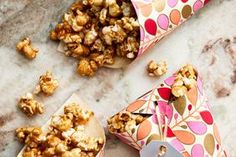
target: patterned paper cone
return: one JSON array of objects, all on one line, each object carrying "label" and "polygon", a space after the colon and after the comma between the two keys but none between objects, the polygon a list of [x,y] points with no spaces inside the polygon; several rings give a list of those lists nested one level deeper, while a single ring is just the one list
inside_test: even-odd
[{"label": "patterned paper cone", "polygon": [[[104,154],[106,139],[104,130],[99,121],[94,115],[93,118],[92,116],[86,125],[85,124],[85,129],[83,132],[85,135],[93,137],[101,137],[104,139],[104,143],[103,146],[96,156],[97,157],[104,157]],[[69,104],[74,103],[79,104],[79,106],[83,109],[90,110],[86,104],[75,94],[73,94],[56,112],[54,115],[60,115],[64,113],[64,107]],[[45,132],[47,132],[50,130],[49,128],[51,121],[51,117],[50,119],[47,123],[42,126],[42,130]],[[22,157],[24,151],[26,147],[26,145],[20,152],[17,156],[18,157]]]},{"label": "patterned paper cone", "polygon": [[[123,133],[115,133],[115,135],[125,143],[138,150],[140,150],[147,146],[152,140],[162,141],[159,131],[160,126],[158,122],[157,115],[164,115],[165,119],[161,119],[163,125],[164,121],[167,125],[167,133],[165,141],[166,141],[185,157],[197,157],[212,156],[216,157],[221,156],[227,156],[222,148],[220,136],[212,115],[202,87],[202,82],[199,75],[197,79],[197,85],[191,89],[182,97],[178,98],[174,101],[170,100],[171,96],[171,87],[175,79],[174,75],[164,80],[164,81],[161,85],[145,94],[132,103],[122,111],[127,111],[138,114],[149,115],[147,119],[138,125],[131,131]],[[163,126],[162,131],[165,130]]]},{"label": "patterned paper cone", "polygon": [[140,46],[138,56],[145,52],[153,46],[164,37],[189,18],[194,14],[201,8],[208,3],[209,0],[131,0],[136,11],[136,12],[140,26]]},{"label": "patterned paper cone", "polygon": [[[210,0],[131,0],[136,12],[140,26],[140,45],[137,57],[138,57],[152,47],[163,38],[184,22],[193,15],[200,9],[206,5]],[[121,68],[131,63],[131,60],[126,58],[116,57],[115,59],[115,63],[111,65],[106,64],[103,66],[110,68]],[[65,49],[66,45],[61,41],[57,49],[60,52],[65,53]]]}]

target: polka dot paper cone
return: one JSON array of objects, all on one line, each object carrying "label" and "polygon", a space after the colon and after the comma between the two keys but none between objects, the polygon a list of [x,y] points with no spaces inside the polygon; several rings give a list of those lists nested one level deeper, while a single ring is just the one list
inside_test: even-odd
[{"label": "polka dot paper cone", "polygon": [[140,47],[138,56],[139,55],[140,55],[153,46],[160,40],[189,18],[201,8],[208,3],[208,0],[131,0],[133,4],[137,14],[140,25]]},{"label": "polka dot paper cone", "polygon": [[[176,99],[172,99],[171,92],[171,87],[175,79],[175,76],[171,76],[163,81],[161,85],[140,97],[123,110],[121,111],[128,111],[134,114],[139,114],[144,116],[148,116],[148,118],[138,125],[133,128],[129,131],[121,133],[113,133],[125,143],[138,150],[143,150],[151,141],[163,141],[167,142],[183,156],[186,157],[226,157],[226,154],[222,147],[222,144],[219,132],[210,109],[204,93],[200,77],[198,77],[196,86],[191,89],[183,96]],[[163,133],[166,129],[164,139],[162,137]]]}]

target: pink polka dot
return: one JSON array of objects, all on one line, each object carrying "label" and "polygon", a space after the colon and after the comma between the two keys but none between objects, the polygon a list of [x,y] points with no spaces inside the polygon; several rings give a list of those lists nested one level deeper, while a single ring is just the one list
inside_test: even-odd
[{"label": "pink polka dot", "polygon": [[156,35],[157,30],[157,26],[155,21],[151,19],[147,19],[145,22],[144,27],[145,25],[145,30],[150,34],[152,35]]},{"label": "pink polka dot", "polygon": [[199,0],[198,0],[194,3],[193,7],[193,11],[196,12],[201,8],[203,7],[203,3]]},{"label": "pink polka dot", "polygon": [[162,15],[159,15],[157,19],[157,24],[158,22],[159,27],[165,30],[167,30],[169,25],[169,21],[168,17],[164,14],[160,14]]},{"label": "pink polka dot", "polygon": [[168,4],[171,8],[175,7],[178,1],[179,0],[168,0]]}]

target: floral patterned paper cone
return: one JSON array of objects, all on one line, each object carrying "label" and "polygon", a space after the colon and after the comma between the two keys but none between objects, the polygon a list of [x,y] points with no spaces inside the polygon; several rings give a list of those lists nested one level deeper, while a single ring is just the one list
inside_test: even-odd
[{"label": "floral patterned paper cone", "polygon": [[201,8],[208,3],[209,0],[131,0],[133,4],[137,14],[140,25],[140,43],[139,56],[147,50],[151,48],[153,46],[160,40],[189,18],[194,14]]},{"label": "floral patterned paper cone", "polygon": [[[152,47],[163,38],[184,22],[193,15],[200,9],[206,5],[210,0],[131,0],[136,12],[140,26],[140,44],[138,53],[137,57],[138,57]],[[112,65],[105,64],[104,66],[110,68],[121,68],[131,63],[131,60],[126,58],[116,57],[115,59],[115,63]],[[57,49],[60,52],[65,53],[65,44],[61,41]]]},{"label": "floral patterned paper cone", "polygon": [[[121,133],[114,133],[119,138],[125,143],[129,145],[138,150],[142,149],[149,144],[152,140],[162,141],[159,131],[160,126],[157,119],[158,114],[166,116],[161,123],[167,123],[167,130],[166,141],[170,143],[173,147],[185,157],[199,157],[212,156],[216,157],[221,156],[227,156],[222,148],[220,136],[216,125],[203,91],[201,78],[197,77],[197,85],[190,90],[182,97],[178,98],[174,101],[171,100],[171,87],[175,80],[175,76],[171,76],[164,81],[161,85],[142,96],[132,103],[126,108],[124,110],[128,111],[132,113],[140,114],[149,115],[149,118],[148,118],[129,132]],[[157,106],[158,110],[155,110]],[[163,132],[164,128],[163,126],[162,130]],[[158,111],[159,113],[155,112]]]}]

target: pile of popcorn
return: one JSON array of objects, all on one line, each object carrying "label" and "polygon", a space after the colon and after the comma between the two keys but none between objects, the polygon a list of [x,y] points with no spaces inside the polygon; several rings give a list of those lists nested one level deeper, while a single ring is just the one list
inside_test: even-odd
[{"label": "pile of popcorn", "polygon": [[115,115],[107,120],[108,124],[108,128],[109,132],[114,133],[121,133],[125,132],[130,131],[145,120],[147,118],[140,115],[138,115],[125,111],[124,111]]},{"label": "pile of popcorn", "polygon": [[135,11],[130,0],[78,0],[71,5],[67,13],[65,13],[60,23],[56,25],[55,29],[51,31],[50,36],[51,40],[59,40],[65,44],[64,50],[66,55],[73,57],[78,58],[79,62],[78,64],[77,71],[80,75],[85,76],[93,76],[97,70],[105,65],[112,65],[115,61],[115,57],[124,57],[130,59],[134,59],[137,55],[139,49],[140,35],[139,25]]},{"label": "pile of popcorn", "polygon": [[25,148],[22,156],[25,157],[42,157],[40,156],[47,157],[55,156],[68,157],[95,157],[96,155],[101,149],[104,143],[104,139],[99,137],[92,137],[85,135],[84,130],[85,126],[92,116],[94,115],[93,112],[82,109],[77,104],[73,103],[68,105],[64,108],[64,114],[52,117],[48,132],[44,133],[41,128],[37,127],[32,127],[18,128],[16,131],[16,135],[20,141],[26,144],[26,148]]},{"label": "pile of popcorn", "polygon": [[176,78],[173,85],[172,86],[172,90],[171,88],[172,94],[176,97],[180,97],[186,94],[186,92],[195,86],[196,86],[197,74],[197,73],[191,65],[187,65],[183,67],[175,74],[176,76]]}]

